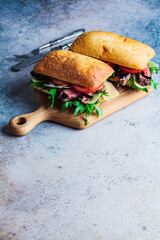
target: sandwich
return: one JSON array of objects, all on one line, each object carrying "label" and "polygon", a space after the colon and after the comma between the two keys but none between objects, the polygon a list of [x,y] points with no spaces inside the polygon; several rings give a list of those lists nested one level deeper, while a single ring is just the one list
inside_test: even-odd
[{"label": "sandwich", "polygon": [[113,75],[114,71],[110,66],[100,60],[83,55],[67,50],[57,50],[51,52],[48,54],[36,64],[31,72],[32,79],[28,84],[44,92],[49,94],[49,98],[51,102],[51,107],[54,107],[55,98],[62,103],[62,113],[68,108],[74,106],[74,115],[78,115],[78,112],[85,113],[85,119],[87,125],[88,123],[88,117],[94,110],[98,116],[103,114],[101,109],[99,105],[102,101],[111,99],[118,96],[118,92],[113,86],[112,84],[106,81],[109,77]]},{"label": "sandwich", "polygon": [[80,35],[73,43],[70,48],[71,51],[86,55],[92,57],[99,59],[111,66],[115,70],[115,74],[109,80],[117,82],[117,86],[128,86],[136,89],[141,90],[148,92],[147,86],[153,85],[156,90],[158,84],[153,81],[152,76],[153,73],[158,73],[159,68],[157,64],[150,61],[155,55],[154,49],[147,45],[135,40],[125,37],[119,35],[114,33],[97,31],[90,32],[86,32]]}]

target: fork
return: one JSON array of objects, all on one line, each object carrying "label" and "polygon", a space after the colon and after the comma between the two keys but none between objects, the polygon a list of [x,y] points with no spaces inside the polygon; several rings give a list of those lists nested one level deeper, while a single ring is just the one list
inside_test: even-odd
[{"label": "fork", "polygon": [[37,55],[31,56],[33,57],[23,59],[22,61],[12,66],[11,71],[15,72],[16,71],[20,71],[25,68],[31,65],[36,62],[37,62],[50,52],[55,50],[64,49],[62,50],[66,49],[70,49],[69,48],[72,44],[74,42],[69,42],[71,43],[65,43],[67,44],[57,46],[52,48],[47,52],[40,53]]},{"label": "fork", "polygon": [[43,45],[36,49],[35,49],[32,51],[26,54],[20,55],[13,55],[17,58],[27,58],[32,57],[39,54],[43,48],[44,49],[50,47],[59,43],[68,39],[78,36],[86,31],[84,30],[86,29],[80,29],[73,31],[68,34],[64,36],[49,42],[49,43]]}]

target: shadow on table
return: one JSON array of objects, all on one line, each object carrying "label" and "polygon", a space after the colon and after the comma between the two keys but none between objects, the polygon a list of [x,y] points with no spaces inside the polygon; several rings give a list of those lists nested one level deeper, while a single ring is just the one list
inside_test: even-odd
[{"label": "shadow on table", "polygon": [[13,117],[31,112],[35,111],[38,107],[34,95],[33,88],[30,86],[28,84],[29,81],[25,82],[27,81],[23,79],[23,76],[18,76],[15,81],[10,83],[7,87],[3,88],[3,98],[5,99],[4,108],[4,113],[7,120],[8,118],[8,124],[4,125],[1,130],[3,134],[9,136],[13,136],[9,130],[9,122]]},{"label": "shadow on table", "polygon": [[9,137],[13,137],[14,135],[10,132],[9,127],[9,125],[7,124],[3,126],[1,130],[3,134],[9,136]]}]

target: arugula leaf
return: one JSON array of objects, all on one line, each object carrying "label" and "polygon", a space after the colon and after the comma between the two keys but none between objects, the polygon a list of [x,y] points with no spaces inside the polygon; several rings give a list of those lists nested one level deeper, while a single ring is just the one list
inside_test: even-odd
[{"label": "arugula leaf", "polygon": [[57,89],[51,89],[47,91],[53,96],[55,96],[55,95],[57,91]]},{"label": "arugula leaf", "polygon": [[150,70],[151,75],[155,73],[156,73],[157,75],[160,70],[160,68],[155,67],[151,67],[149,68]]},{"label": "arugula leaf", "polygon": [[29,85],[32,86],[36,86],[38,84],[35,82],[30,82]]},{"label": "arugula leaf", "polygon": [[94,104],[86,104],[86,107],[89,113],[92,113],[94,109]]},{"label": "arugula leaf", "polygon": [[110,80],[110,78],[114,78],[116,74],[115,71],[111,76],[106,79],[106,81]]},{"label": "arugula leaf", "polygon": [[42,87],[40,88],[46,89],[46,87],[43,82],[44,81],[40,82],[36,82],[30,81],[29,84],[31,86]]},{"label": "arugula leaf", "polygon": [[100,98],[99,98],[95,104],[100,104]]},{"label": "arugula leaf", "polygon": [[[158,64],[154,63],[156,62],[150,61],[148,64],[150,71],[151,75],[155,73],[158,74],[158,73],[160,69],[159,67],[158,69]],[[154,89],[157,90],[157,86],[160,85],[152,80],[154,79],[151,79],[150,82],[149,86],[150,84],[150,86],[153,85]]]},{"label": "arugula leaf", "polygon": [[85,108],[84,104],[79,101],[75,100],[74,102],[73,100],[73,105],[77,106],[76,107],[74,114],[76,116],[80,110],[81,115],[85,110]]},{"label": "arugula leaf", "polygon": [[34,86],[38,87],[42,89],[45,89],[49,91],[47,92],[50,94],[48,98],[49,99],[51,100],[51,108],[53,108],[56,94],[57,93],[57,89],[49,89],[49,90],[47,89],[49,88],[45,86],[43,81],[39,82],[35,82],[31,81],[29,83],[30,86]]},{"label": "arugula leaf", "polygon": [[149,86],[153,85],[154,89],[157,90],[157,87],[159,84],[153,81],[153,80],[152,78],[149,85],[151,85]]},{"label": "arugula leaf", "polygon": [[[105,95],[103,96],[108,96],[109,95],[108,92],[107,92],[104,90],[100,90],[96,93],[101,93],[101,96]],[[105,85],[104,84],[104,86],[105,86]]]},{"label": "arugula leaf", "polygon": [[102,117],[103,116],[103,112],[101,108],[100,109],[97,105],[93,106],[95,107],[97,116],[99,116],[99,113]]},{"label": "arugula leaf", "polygon": [[114,78],[116,74],[115,72],[114,72],[111,77]]},{"label": "arugula leaf", "polygon": [[66,101],[68,102],[64,102],[62,105],[62,112],[64,112],[67,108],[72,106],[73,101]]},{"label": "arugula leaf", "polygon": [[31,80],[26,84],[29,85],[34,82]]},{"label": "arugula leaf", "polygon": [[142,89],[142,91],[144,91],[148,93],[148,89],[146,88]]},{"label": "arugula leaf", "polygon": [[71,47],[67,44],[63,45],[69,48]]},{"label": "arugula leaf", "polygon": [[86,122],[86,126],[87,124],[88,126],[89,122],[87,117],[89,116],[89,112],[87,110],[85,114],[86,120],[85,118]]},{"label": "arugula leaf", "polygon": [[51,108],[53,108],[56,94],[57,93],[57,89],[51,89],[47,91],[50,93],[50,96],[47,98],[51,100]]},{"label": "arugula leaf", "polygon": [[[153,62],[151,63],[157,65],[157,67],[155,66],[149,67],[151,75],[155,73],[156,73],[157,75],[160,70],[160,68],[158,68],[158,64],[156,64]],[[159,84],[153,81],[153,80],[152,78],[149,85],[151,85],[149,86],[153,85],[154,89],[157,90],[157,87]]]}]

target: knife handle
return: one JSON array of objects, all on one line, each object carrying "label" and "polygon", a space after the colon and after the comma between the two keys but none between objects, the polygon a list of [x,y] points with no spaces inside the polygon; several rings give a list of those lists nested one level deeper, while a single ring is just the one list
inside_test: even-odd
[{"label": "knife handle", "polygon": [[54,40],[55,41],[50,41],[50,42],[40,47],[40,49],[44,49],[44,48],[52,46],[66,40],[80,35],[85,32],[85,29],[78,29],[78,30],[70,32],[70,33],[64,36]]}]

